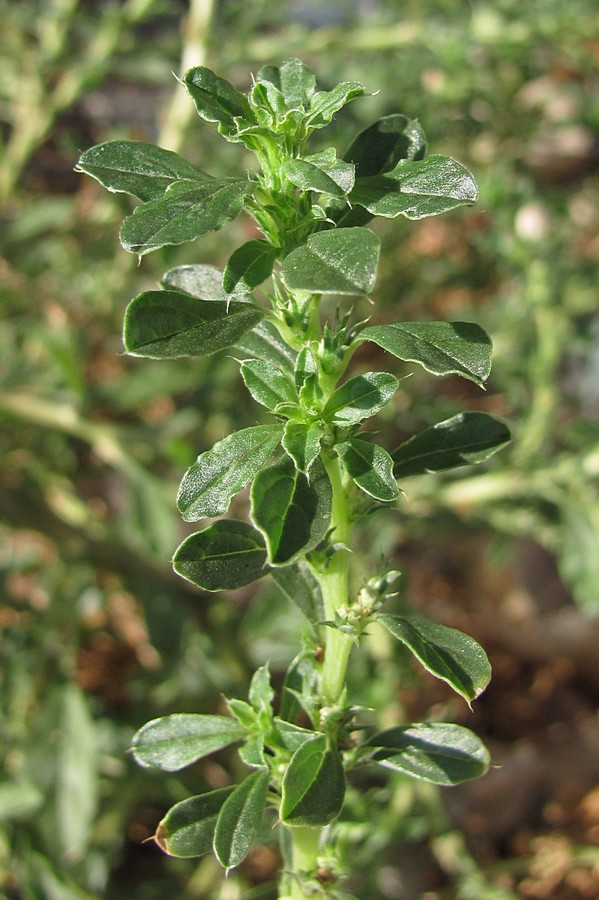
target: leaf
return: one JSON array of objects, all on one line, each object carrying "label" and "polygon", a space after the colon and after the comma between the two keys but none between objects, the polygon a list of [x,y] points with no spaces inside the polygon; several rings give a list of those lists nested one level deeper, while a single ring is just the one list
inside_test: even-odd
[{"label": "leaf", "polygon": [[226,800],[222,807],[217,820],[214,837],[214,852],[222,866],[229,869],[239,865],[247,855],[263,817],[269,782],[269,772],[265,769],[258,769],[247,777],[232,793]]},{"label": "leaf", "polygon": [[271,82],[282,94],[288,109],[309,108],[310,102],[315,90],[316,79],[313,73],[299,59],[288,59],[279,67],[269,65],[264,67],[258,72],[257,81],[262,82]]},{"label": "leaf", "polygon": [[180,484],[177,499],[177,506],[184,520],[190,522],[206,517],[214,517],[226,512],[233,496],[243,489],[264,465],[280,441],[283,433],[283,425],[264,425],[246,428],[233,433],[217,443],[209,450],[199,455],[195,463],[187,470]]},{"label": "leaf", "polygon": [[206,793],[190,797],[174,805],[158,825],[154,838],[159,847],[168,855],[180,858],[197,857],[212,851],[214,834],[218,815],[225,801],[234,790],[234,785]]},{"label": "leaf", "polygon": [[405,645],[429,672],[447,683],[469,703],[478,697],[487,686],[491,676],[491,668],[487,657],[481,646],[472,638],[458,630],[437,624],[415,617],[399,617],[382,614],[376,617],[391,634]]},{"label": "leaf", "polygon": [[238,721],[228,716],[193,714],[172,714],[152,720],[144,725],[135,735],[132,742],[132,749],[134,757],[139,764],[145,767],[157,767],[164,771],[172,772],[177,771],[216,751],[245,738],[248,732]]},{"label": "leaf", "polygon": [[281,821],[290,826],[325,826],[334,820],[340,812],[343,805],[345,794],[345,776],[343,766],[337,749],[332,747],[324,734],[318,734],[310,740],[303,742],[293,755],[283,777],[280,813]]},{"label": "leaf", "polygon": [[313,191],[337,197],[343,197],[350,192],[354,184],[354,166],[350,163],[336,159],[334,148],[329,148],[316,154],[292,159],[283,166],[282,175],[303,191]]},{"label": "leaf", "polygon": [[382,118],[359,133],[344,154],[344,158],[355,165],[357,174],[362,177],[382,174],[395,168],[398,162],[403,159],[416,160],[423,158],[426,147],[426,139],[418,121],[399,114],[392,114]]},{"label": "leaf", "polygon": [[367,340],[375,343],[403,361],[418,363],[434,375],[458,374],[482,386],[490,374],[492,345],[489,336],[476,324],[460,322],[430,322],[414,323],[410,322],[367,327],[357,336],[357,341]]},{"label": "leaf", "polygon": [[315,93],[311,100],[310,109],[310,114],[307,119],[307,125],[313,128],[322,128],[329,124],[337,112],[351,101],[365,94],[365,89],[363,85],[357,82],[344,82],[335,86],[332,90]]},{"label": "leaf", "polygon": [[161,285],[166,288],[170,288],[176,291],[186,293],[198,299],[209,301],[230,301],[231,297],[227,295],[222,286],[223,274],[221,270],[211,265],[198,264],[194,265],[181,265],[166,272],[161,279]]},{"label": "leaf", "polygon": [[250,583],[264,576],[267,571],[265,567],[267,553],[262,535],[248,523],[241,521],[224,519],[216,522],[204,529],[189,536],[176,550],[173,560],[173,569],[180,575],[200,587],[209,591],[232,590]]},{"label": "leaf", "polygon": [[132,355],[153,358],[176,358],[184,356],[200,356],[214,353],[231,346],[247,331],[259,322],[263,316],[263,312],[252,304],[240,301],[201,300],[190,295],[168,290],[144,292],[130,302],[125,313],[123,340],[127,352]]},{"label": "leaf", "polygon": [[213,180],[174,152],[146,143],[134,141],[110,141],[91,148],[83,153],[76,167],[76,171],[84,172],[94,178],[110,191],[129,193],[144,201],[149,201],[161,197],[170,185],[178,181],[187,181],[205,183]]},{"label": "leaf", "polygon": [[268,560],[274,565],[284,565],[292,561],[296,556],[314,548],[325,536],[330,526],[332,495],[331,485],[322,463],[314,463],[310,479],[296,469],[290,458],[286,456],[276,463],[262,470],[255,478],[251,492],[251,518],[265,537],[268,553]]},{"label": "leaf", "polygon": [[307,379],[316,377],[318,370],[318,365],[312,350],[305,345],[298,353],[296,358],[294,374],[296,387],[299,392],[302,389]]},{"label": "leaf", "polygon": [[282,443],[284,449],[293,461],[297,469],[306,474],[320,453],[320,444],[325,432],[324,428],[318,423],[297,423],[290,421],[286,423]]},{"label": "leaf", "polygon": [[489,753],[479,738],[466,728],[449,723],[421,723],[393,728],[372,737],[367,743],[377,748],[370,759],[387,769],[402,772],[418,779],[441,785],[454,785],[483,775],[489,767]]},{"label": "leaf", "polygon": [[414,220],[443,213],[461,205],[474,203],[478,196],[478,190],[472,175],[460,164],[452,159],[437,155],[432,155],[423,160],[401,160],[393,170],[384,174],[357,178],[355,187],[350,196],[350,201],[367,209],[371,214],[391,218],[401,215]]},{"label": "leaf", "polygon": [[257,402],[271,410],[275,410],[283,403],[297,404],[298,398],[291,375],[262,360],[249,360],[242,363],[240,369],[243,380],[251,395]]},{"label": "leaf", "polygon": [[339,456],[345,469],[360,489],[375,499],[386,502],[395,499],[399,493],[393,474],[393,461],[385,449],[377,445],[354,437],[348,441],[335,446],[335,451]]},{"label": "leaf", "polygon": [[263,665],[257,669],[252,678],[250,685],[248,697],[250,702],[254,709],[258,712],[265,710],[271,713],[273,700],[275,695],[271,683],[270,674],[268,665]]},{"label": "leaf", "polygon": [[409,476],[449,469],[459,466],[483,462],[507,444],[511,438],[509,430],[503,423],[484,413],[478,412],[462,412],[427,429],[404,442],[391,454],[394,462],[394,474],[396,478]]},{"label": "leaf", "polygon": [[255,184],[244,178],[211,179],[202,183],[183,181],[176,182],[169,187],[162,197],[139,206],[123,222],[120,232],[120,240],[125,249],[139,255],[144,255],[161,247],[191,241],[204,234],[221,228],[227,221],[236,217],[242,210],[245,199],[255,188]]},{"label": "leaf", "polygon": [[244,294],[248,293],[261,284],[271,275],[274,263],[277,258],[279,250],[263,240],[250,240],[234,251],[225,268],[223,278],[223,288],[229,294]]},{"label": "leaf", "polygon": [[283,279],[290,290],[299,290],[325,294],[329,293],[353,295],[368,294],[374,286],[379,255],[380,244],[378,238],[367,228],[345,228],[314,233],[307,238],[306,242],[293,250],[283,259],[282,268]]},{"label": "leaf", "polygon": [[227,80],[218,76],[211,70],[203,66],[198,66],[188,70],[184,75],[183,82],[194,102],[198,113],[205,121],[218,123],[221,127],[220,131],[226,135],[234,134],[237,130],[236,118],[245,119],[248,123],[257,122],[246,95],[239,91]]},{"label": "leaf", "polygon": [[342,384],[333,394],[325,406],[322,414],[324,419],[332,424],[346,427],[357,424],[361,421],[374,415],[386,404],[396,391],[399,383],[395,377],[389,374],[380,372],[370,372],[352,378]]},{"label": "leaf", "polygon": [[293,372],[296,354],[283,340],[274,326],[266,321],[262,321],[244,334],[237,342],[235,346],[245,354],[272,364],[284,369],[289,369]]},{"label": "leaf", "polygon": [[300,560],[294,564],[273,569],[271,573],[273,579],[281,590],[301,611],[313,626],[325,618],[324,608],[320,585],[307,564]]},{"label": "leaf", "polygon": [[282,743],[289,751],[294,752],[305,743],[314,738],[314,732],[296,725],[279,717],[274,717],[273,722],[277,735]]}]

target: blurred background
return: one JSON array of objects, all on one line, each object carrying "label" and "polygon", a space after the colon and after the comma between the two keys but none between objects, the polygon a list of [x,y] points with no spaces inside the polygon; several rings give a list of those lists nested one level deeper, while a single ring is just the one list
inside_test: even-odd
[{"label": "blurred background", "polygon": [[258,67],[297,55],[316,72],[322,90],[344,80],[361,80],[372,95],[343,110],[325,138],[342,152],[356,131],[392,111],[421,119],[432,152],[453,155],[473,170],[481,190],[477,206],[418,223],[378,222],[383,252],[373,308],[356,311],[382,319],[461,319],[480,323],[495,341],[494,370],[485,392],[454,377],[438,379],[405,365],[400,390],[381,424],[387,447],[462,409],[485,410],[509,424],[515,440],[483,467],[405,481],[399,511],[381,512],[359,538],[375,556],[404,571],[402,603],[478,638],[490,655],[495,677],[473,712],[376,633],[367,652],[352,662],[353,697],[385,711],[382,722],[428,718],[467,723],[490,745],[495,766],[483,780],[442,792],[420,782],[362,776],[351,792],[339,832],[339,852],[356,871],[346,889],[366,900],[557,898],[563,900],[599,897],[599,277],[599,14],[594,0],[463,0],[290,0],[243,2],[239,0],[0,0],[0,220],[0,448],[0,594],[1,662],[0,899],[7,900],[274,898],[278,853],[272,830],[225,884],[214,860],[170,860],[147,839],[172,803],[236,778],[237,757],[224,752],[174,776],[137,768],[126,753],[133,732],[148,719],[175,711],[222,711],[221,693],[244,696],[252,669],[267,660],[278,679],[296,650],[299,619],[272,587],[205,596],[171,574],[169,560],[184,531],[173,506],[178,480],[197,455],[231,430],[260,421],[229,357],[159,362],[123,357],[120,330],[125,303],[177,263],[208,262],[223,266],[233,248],[252,232],[243,218],[196,244],[164,249],[138,262],[118,246],[118,225],[133,204],[72,170],[81,151],[100,141],[119,138],[149,141],[179,151],[212,175],[236,174],[249,160],[201,121],[173,74],[204,63],[246,91]]}]

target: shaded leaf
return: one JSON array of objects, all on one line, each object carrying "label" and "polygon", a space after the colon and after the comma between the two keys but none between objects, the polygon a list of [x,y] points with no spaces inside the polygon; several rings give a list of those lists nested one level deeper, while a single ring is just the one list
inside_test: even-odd
[{"label": "shaded leaf", "polygon": [[306,563],[300,560],[294,564],[283,567],[278,567],[272,570],[271,575],[277,585],[288,598],[297,605],[300,610],[313,625],[324,620],[325,616],[320,584]]},{"label": "shaded leaf", "polygon": [[401,159],[417,160],[423,158],[426,148],[426,139],[418,121],[399,114],[392,114],[382,118],[359,133],[344,154],[344,158],[356,165],[356,172],[360,177],[377,175],[393,170]]},{"label": "shaded leaf", "polygon": [[263,240],[252,240],[247,242],[234,251],[225,268],[223,276],[223,288],[229,294],[245,294],[250,292],[265,281],[271,274],[279,252],[277,248]]},{"label": "shaded leaf", "polygon": [[351,191],[354,183],[354,166],[350,163],[337,159],[333,147],[315,154],[289,160],[282,168],[282,175],[303,191],[313,191],[337,197],[343,197]]},{"label": "shaded leaf", "polygon": [[378,263],[380,243],[377,237],[367,228],[345,228],[318,232],[309,236],[305,243],[291,251],[282,262],[282,272],[285,283],[292,290],[353,295],[370,293],[374,285]]},{"label": "shaded leaf", "polygon": [[373,372],[356,376],[343,383],[333,394],[325,406],[323,412],[323,418],[332,424],[346,427],[357,424],[361,421],[374,415],[386,404],[396,391],[399,383],[395,377],[387,373]]},{"label": "shaded leaf", "polygon": [[412,725],[392,728],[372,737],[367,743],[377,748],[369,758],[385,768],[402,772],[418,779],[441,785],[454,785],[483,775],[489,767],[489,753],[478,737],[464,727],[446,723],[420,723]]},{"label": "shaded leaf", "polygon": [[323,465],[317,461],[312,467],[310,479],[296,469],[291,459],[285,455],[280,461],[261,471],[254,480],[251,493],[251,517],[266,539],[269,561],[274,565],[284,565],[292,561],[296,556],[313,548],[324,538],[330,526],[332,494],[330,482]]},{"label": "shaded leaf", "polygon": [[246,95],[238,90],[227,80],[217,75],[211,70],[203,66],[198,66],[190,69],[185,73],[183,81],[195,104],[198,113],[205,121],[218,123],[221,127],[221,131],[226,135],[234,133],[237,129],[235,118],[242,118],[249,123],[257,122]]},{"label": "shaded leaf", "polygon": [[283,448],[293,461],[299,471],[306,473],[318,456],[320,451],[320,444],[325,432],[323,427],[317,423],[297,423],[290,421],[286,423],[282,443]]},{"label": "shaded leaf", "polygon": [[138,763],[146,767],[156,767],[169,772],[177,771],[216,751],[244,738],[248,731],[236,720],[228,716],[191,714],[174,714],[155,719],[145,724],[135,735],[132,742],[132,749],[134,757]]},{"label": "shaded leaf", "polygon": [[293,826],[325,826],[334,820],[340,812],[343,805],[345,794],[345,776],[342,762],[337,749],[331,746],[325,734],[318,734],[311,739],[302,742],[292,757],[283,777],[280,817],[285,824]]},{"label": "shaded leaf", "polygon": [[253,398],[259,403],[271,410],[275,410],[283,403],[297,403],[298,399],[293,380],[291,375],[262,360],[249,360],[242,363],[240,370],[245,384]]},{"label": "shaded leaf", "polygon": [[490,374],[492,345],[489,336],[476,324],[460,322],[428,322],[416,323],[410,322],[367,327],[359,333],[357,341],[372,341],[403,361],[418,363],[434,375],[458,374],[481,386]]},{"label": "shaded leaf", "polygon": [[226,512],[233,496],[243,489],[263,466],[281,440],[284,427],[280,425],[264,425],[247,428],[233,433],[217,443],[209,450],[199,455],[195,463],[187,470],[180,484],[177,499],[177,506],[184,520],[190,522],[206,517],[214,517]]},{"label": "shaded leaf", "polygon": [[201,300],[186,294],[168,290],[144,292],[130,302],[125,313],[123,338],[126,351],[132,355],[153,358],[175,358],[185,356],[198,356],[211,354],[231,346],[247,331],[259,322],[263,316],[263,312],[252,304],[240,301]]},{"label": "shaded leaf", "polygon": [[486,460],[509,442],[511,438],[509,430],[503,423],[484,413],[478,412],[462,412],[418,434],[401,444],[392,454],[395,477],[403,477],[449,469],[468,464],[477,464]]},{"label": "shaded leaf", "polygon": [[202,531],[190,535],[176,550],[173,560],[173,569],[180,575],[200,587],[209,591],[232,590],[250,583],[264,576],[267,571],[265,567],[267,553],[262,534],[245,521],[225,520],[215,522]]},{"label": "shaded leaf", "polygon": [[389,632],[411,650],[414,655],[429,672],[447,683],[468,702],[476,699],[488,685],[491,675],[491,669],[487,656],[482,648],[474,639],[458,630],[427,621],[416,617],[399,617],[380,614],[376,618],[387,628]]},{"label": "shaded leaf", "polygon": [[273,325],[266,321],[261,321],[237,340],[235,347],[245,354],[275,365],[280,368],[293,370],[296,356],[295,352],[284,342],[279,333]]},{"label": "shaded leaf", "polygon": [[168,855],[181,858],[197,857],[212,851],[214,834],[218,816],[223,804],[233,791],[235,786],[230,786],[199,795],[190,797],[174,805],[160,822],[154,837],[159,847]]},{"label": "shaded leaf", "polygon": [[335,446],[335,451],[339,456],[345,469],[358,487],[375,499],[386,502],[395,499],[399,492],[393,474],[393,461],[385,449],[375,444],[356,438],[352,438],[348,441]]},{"label": "shaded leaf", "polygon": [[239,865],[247,855],[263,817],[269,782],[269,772],[265,769],[258,769],[247,777],[228,797],[222,807],[217,820],[214,837],[214,852],[222,866],[229,869]]}]

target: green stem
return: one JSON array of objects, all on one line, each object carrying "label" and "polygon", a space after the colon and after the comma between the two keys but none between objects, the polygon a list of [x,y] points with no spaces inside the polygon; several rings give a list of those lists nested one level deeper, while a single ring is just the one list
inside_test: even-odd
[{"label": "green stem", "polygon": [[321,828],[309,827],[295,827],[287,829],[291,839],[292,865],[292,871],[285,887],[285,892],[279,900],[305,900],[306,895],[303,888],[300,873],[304,872],[311,874],[316,870],[321,832]]}]

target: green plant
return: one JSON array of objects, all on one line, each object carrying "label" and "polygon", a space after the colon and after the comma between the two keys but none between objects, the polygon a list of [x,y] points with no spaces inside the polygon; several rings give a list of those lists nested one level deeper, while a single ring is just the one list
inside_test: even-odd
[{"label": "green plant", "polygon": [[[246,211],[262,233],[235,250],[222,273],[208,265],[182,265],[164,274],[160,290],[145,291],[130,302],[125,315],[124,344],[130,355],[154,358],[197,356],[235,347],[244,383],[254,399],[269,411],[273,421],[234,432],[200,455],[180,482],[178,508],[187,523],[213,517],[217,520],[189,536],[174,553],[174,569],[206,591],[234,590],[269,575],[306,616],[306,628],[299,651],[288,670],[276,705],[267,665],[259,668],[251,682],[248,700],[228,699],[228,715],[173,714],[150,722],[135,735],[132,752],[139,763],[174,772],[234,743],[250,772],[241,783],[186,799],[169,810],[155,834],[160,847],[174,856],[197,856],[213,851],[225,870],[238,866],[248,853],[267,808],[276,811],[283,859],[280,897],[340,896],[334,862],[334,823],[343,805],[348,771],[370,764],[438,784],[452,785],[485,773],[489,754],[476,736],[458,724],[434,722],[398,725],[376,733],[372,712],[353,706],[346,685],[349,655],[370,624],[376,622],[410,650],[428,671],[447,682],[470,704],[487,685],[491,672],[483,649],[466,634],[421,619],[382,611],[397,589],[398,571],[380,571],[353,551],[352,532],[356,523],[399,498],[398,478],[484,461],[510,439],[506,426],[484,413],[467,412],[438,423],[387,453],[361,426],[389,403],[400,384],[394,375],[379,370],[343,378],[353,356],[366,341],[435,375],[456,374],[482,386],[491,368],[491,342],[480,326],[464,322],[404,322],[374,325],[352,319],[352,310],[328,307],[329,296],[364,297],[374,288],[380,241],[366,225],[374,217],[420,219],[475,202],[478,191],[470,173],[451,158],[425,155],[426,141],[418,122],[401,115],[388,115],[360,133],[340,158],[332,147],[309,152],[309,141],[348,103],[366,93],[361,83],[345,82],[328,91],[317,91],[313,74],[298,59],[261,69],[247,95],[203,66],[191,69],[183,79],[201,117],[216,126],[225,140],[245,146],[257,158],[258,170],[251,177],[212,178],[174,153],[140,142],[114,141],[86,150],[77,166],[111,190],[131,193],[143,202],[121,225],[122,246],[140,257],[156,249],[193,240]],[[251,483],[250,521],[223,517],[234,497]],[[270,279],[259,299],[252,293]]]}]

